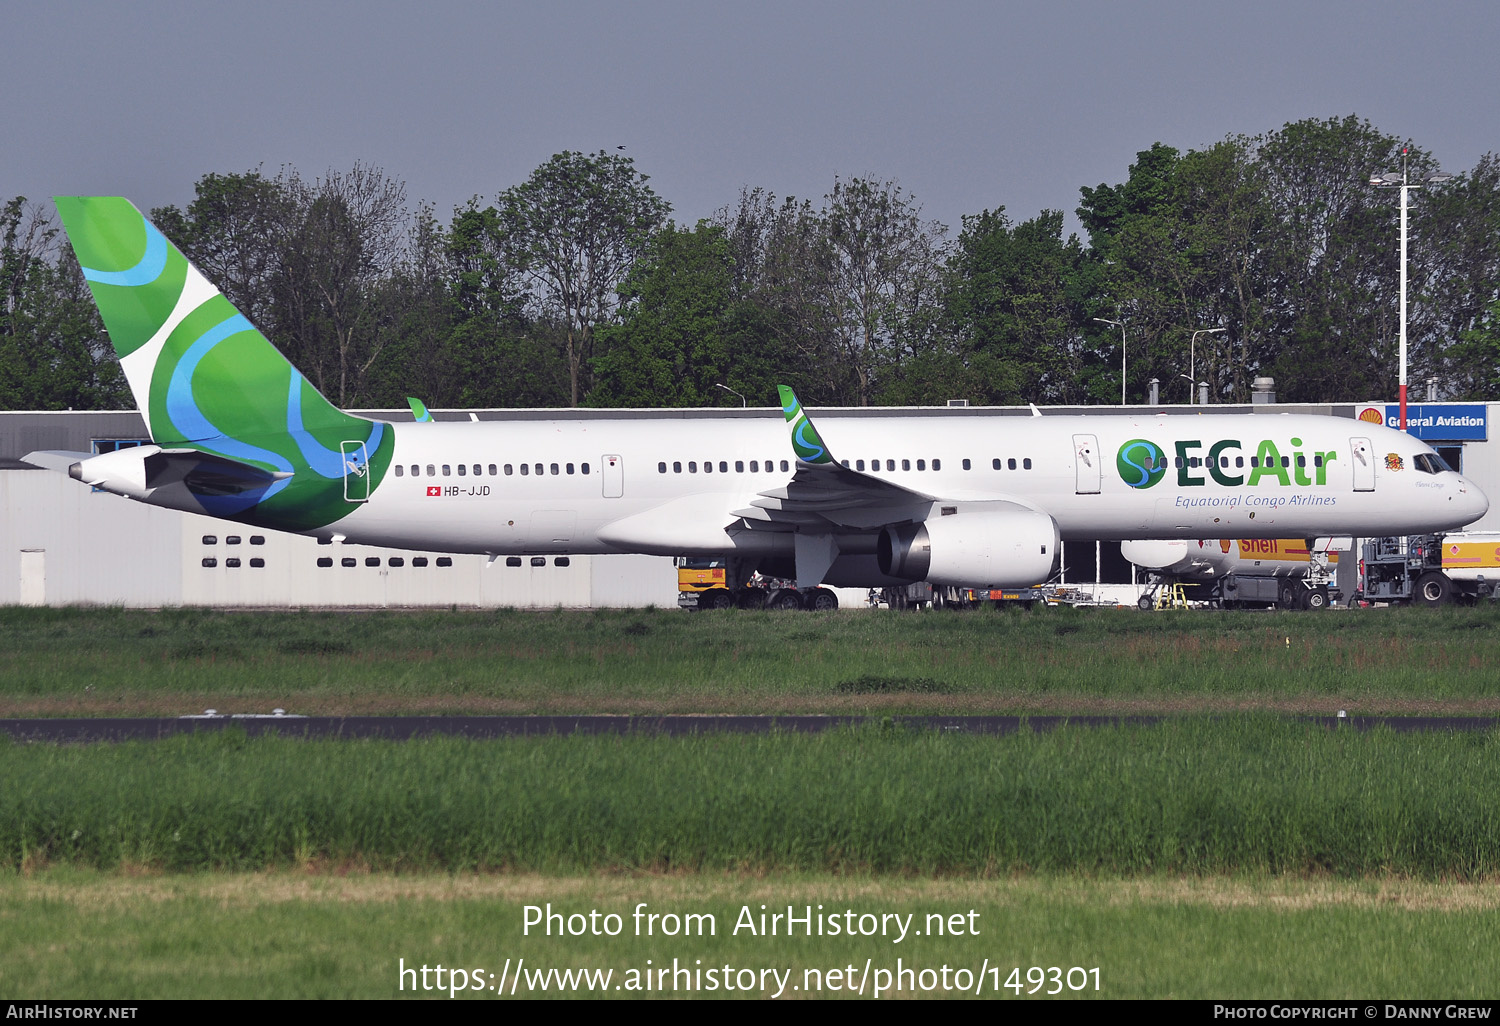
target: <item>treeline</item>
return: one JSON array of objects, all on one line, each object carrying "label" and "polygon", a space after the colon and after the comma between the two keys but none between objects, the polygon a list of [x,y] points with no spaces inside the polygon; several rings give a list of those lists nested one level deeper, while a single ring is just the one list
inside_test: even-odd
[{"label": "treeline", "polygon": [[[749,187],[709,219],[684,227],[625,155],[561,153],[487,204],[476,197],[443,223],[429,206],[408,204],[404,184],[367,164],[309,181],[293,170],[204,175],[187,207],[153,209],[150,217],[337,405],[397,407],[411,394],[436,407],[701,406],[773,403],[776,383],[792,383],[809,405],[930,404],[961,396],[979,404],[1119,402],[1123,324],[1131,402],[1143,401],[1155,377],[1164,403],[1187,401],[1190,378],[1208,382],[1211,402],[1246,401],[1255,376],[1275,376],[1283,401],[1359,400],[1395,396],[1399,326],[1398,189],[1372,187],[1371,176],[1404,170],[1415,183],[1437,168],[1431,154],[1353,117],[1305,121],[1183,153],[1159,143],[1140,153],[1121,184],[1082,188],[1077,213],[1089,238],[1064,237],[1061,210],[1016,223],[1000,207],[964,217],[957,232],[923,217],[918,200],[892,181],[838,178],[818,204]],[[1443,399],[1500,398],[1500,157],[1489,152],[1471,169],[1411,192],[1408,274],[1410,382],[1436,378]],[[127,391],[76,264],[48,210],[17,197],[4,205],[0,259],[0,408],[129,407]]]}]

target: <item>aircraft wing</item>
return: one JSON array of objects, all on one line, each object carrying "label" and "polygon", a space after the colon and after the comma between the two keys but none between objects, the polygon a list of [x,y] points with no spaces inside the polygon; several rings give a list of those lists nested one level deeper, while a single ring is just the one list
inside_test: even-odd
[{"label": "aircraft wing", "polygon": [[836,527],[868,529],[924,517],[936,500],[934,496],[852,470],[834,459],[791,388],[778,386],[797,461],[793,478],[783,486],[767,489],[757,494],[746,508],[733,513],[753,525],[757,523],[815,532]]}]

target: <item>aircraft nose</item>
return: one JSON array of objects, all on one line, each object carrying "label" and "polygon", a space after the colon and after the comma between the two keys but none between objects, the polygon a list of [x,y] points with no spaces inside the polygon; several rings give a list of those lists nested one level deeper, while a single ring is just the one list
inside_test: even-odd
[{"label": "aircraft nose", "polygon": [[1469,480],[1461,477],[1457,489],[1458,493],[1457,498],[1465,512],[1471,514],[1471,522],[1484,516],[1489,511],[1490,503],[1486,495]]}]

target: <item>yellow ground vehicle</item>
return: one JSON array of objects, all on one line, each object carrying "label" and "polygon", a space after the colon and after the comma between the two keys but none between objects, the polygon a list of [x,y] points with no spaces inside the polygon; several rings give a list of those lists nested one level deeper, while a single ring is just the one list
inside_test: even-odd
[{"label": "yellow ground vehicle", "polygon": [[687,558],[676,559],[679,589],[678,607],[691,610],[703,609],[744,608],[836,610],[839,602],[834,592],[822,587],[803,592],[792,581],[752,573],[743,583],[736,582],[733,569],[726,560]]}]

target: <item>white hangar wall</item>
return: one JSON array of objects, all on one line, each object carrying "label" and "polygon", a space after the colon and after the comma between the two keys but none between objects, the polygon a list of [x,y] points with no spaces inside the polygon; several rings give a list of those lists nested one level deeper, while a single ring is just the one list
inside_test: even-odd
[{"label": "white hangar wall", "polygon": [[484,556],[416,552],[359,545],[323,545],[311,538],[245,527],[207,517],[156,508],[86,487],[57,473],[0,469],[0,604],[161,606],[178,605],[294,607],[307,606],[359,607],[457,605],[467,607],[676,607],[676,574],[670,558],[642,556],[572,556],[564,559],[525,556],[520,567],[507,566],[503,558],[488,566]]}]

